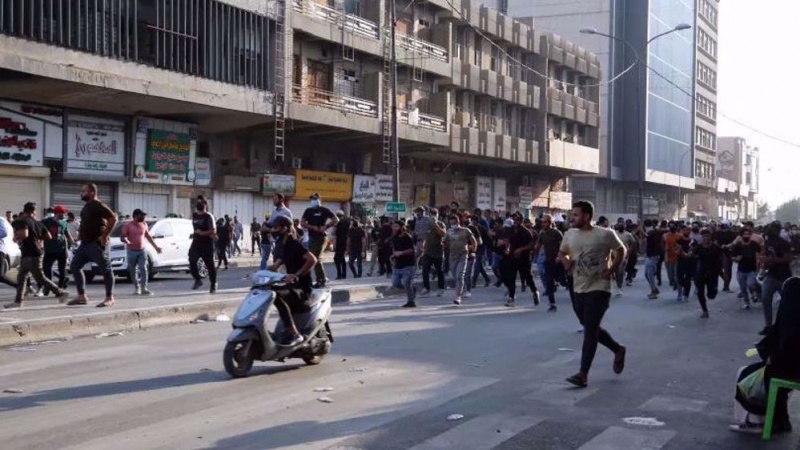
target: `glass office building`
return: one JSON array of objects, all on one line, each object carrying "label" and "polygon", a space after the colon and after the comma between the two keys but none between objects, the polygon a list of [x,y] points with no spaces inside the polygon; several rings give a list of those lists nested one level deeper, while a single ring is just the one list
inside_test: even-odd
[{"label": "glass office building", "polygon": [[[647,171],[655,171],[689,178],[693,178],[693,103],[695,59],[694,48],[694,33],[690,31],[672,33],[657,39],[648,46],[646,60],[652,70],[648,70],[646,79],[647,89],[646,115],[647,119],[646,140],[646,155]],[[694,26],[695,20],[694,4],[688,0],[650,0],[648,15],[648,34],[649,38],[668,31],[683,22]]]}]

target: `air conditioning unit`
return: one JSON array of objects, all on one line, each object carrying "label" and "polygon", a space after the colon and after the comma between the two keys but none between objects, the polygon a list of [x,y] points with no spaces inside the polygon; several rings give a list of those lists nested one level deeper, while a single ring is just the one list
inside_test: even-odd
[{"label": "air conditioning unit", "polygon": [[295,169],[302,169],[303,165],[302,162],[303,162],[302,158],[297,157],[293,157],[292,160],[292,168]]},{"label": "air conditioning unit", "polygon": [[346,173],[347,169],[346,167],[346,163],[342,162],[340,162],[336,164],[336,171],[340,173]]}]

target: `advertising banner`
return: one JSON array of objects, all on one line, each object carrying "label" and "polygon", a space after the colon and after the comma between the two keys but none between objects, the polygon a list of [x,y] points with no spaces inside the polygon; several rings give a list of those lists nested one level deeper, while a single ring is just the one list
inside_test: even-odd
[{"label": "advertising banner", "polygon": [[23,166],[41,166],[44,158],[44,122],[6,109],[0,109],[0,164]]},{"label": "advertising banner", "polygon": [[493,206],[495,211],[506,211],[506,179],[495,178],[493,181]]},{"label": "advertising banner", "polygon": [[485,177],[478,177],[475,179],[476,189],[476,207],[482,210],[491,209],[493,208],[492,186],[492,179]]},{"label": "advertising banner", "polygon": [[66,172],[76,174],[86,174],[90,175],[99,173],[124,177],[125,173],[125,150],[126,146],[125,125],[123,121],[71,115],[68,118]]},{"label": "advertising banner", "polygon": [[204,186],[211,184],[211,165],[210,158],[199,158],[199,157],[195,159],[195,171],[196,175],[195,180],[195,184]]},{"label": "advertising banner", "polygon": [[271,194],[280,193],[286,196],[292,196],[295,192],[295,176],[278,174],[266,174],[262,176],[261,191],[264,194]]},{"label": "advertising banner", "polygon": [[355,175],[353,179],[352,203],[375,203],[376,183],[375,176]]},{"label": "advertising banner", "polygon": [[191,139],[189,133],[182,133],[153,129],[147,131],[147,142],[146,171],[151,172],[170,174],[183,174],[187,173],[189,169],[190,153],[190,143]]},{"label": "advertising banner", "polygon": [[[375,175],[376,183],[375,201],[380,202],[388,202],[393,200],[393,176],[389,175]],[[401,196],[400,200],[403,201],[408,200],[407,196],[405,197]]]},{"label": "advertising banner", "polygon": [[319,194],[323,202],[328,201],[341,202],[350,201],[352,194],[353,175],[331,172],[327,172],[307,170],[296,170],[296,197],[302,199],[306,199],[311,195],[315,193]]}]

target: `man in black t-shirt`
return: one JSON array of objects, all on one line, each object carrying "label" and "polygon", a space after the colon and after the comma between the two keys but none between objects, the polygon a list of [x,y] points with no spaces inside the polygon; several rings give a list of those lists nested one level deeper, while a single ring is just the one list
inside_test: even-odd
[{"label": "man in black t-shirt", "polygon": [[694,277],[696,270],[696,260],[692,251],[693,245],[690,233],[690,228],[686,225],[682,225],[680,237],[676,240],[676,246],[678,254],[678,258],[676,268],[676,280],[678,287],[678,295],[677,300],[680,302],[689,297],[691,286],[691,282]]},{"label": "man in black t-shirt", "polygon": [[393,224],[394,236],[391,243],[392,249],[392,257],[394,260],[394,269],[392,272],[392,287],[400,289],[405,289],[407,296],[407,303],[402,307],[415,307],[415,289],[413,283],[416,268],[415,259],[415,250],[412,236],[407,232],[405,221],[399,220]]},{"label": "man in black t-shirt", "polygon": [[258,247],[260,255],[262,253],[261,244],[261,234],[260,232],[261,226],[256,218],[254,217],[250,225],[251,245],[251,255],[254,255],[256,247],[257,249]]},{"label": "man in black t-shirt", "polygon": [[647,219],[644,223],[646,229],[647,227],[646,243],[645,277],[650,287],[651,291],[648,296],[648,299],[654,299],[658,298],[659,292],[657,285],[657,273],[659,262],[663,254],[663,249],[662,245],[663,239],[663,235],[657,227],[659,221]]},{"label": "man in black t-shirt", "polygon": [[523,219],[521,214],[516,213],[512,216],[513,226],[505,231],[509,250],[504,262],[505,267],[504,274],[505,283],[509,294],[509,299],[506,304],[507,308],[515,306],[516,281],[517,274],[519,274],[521,281],[531,289],[532,294],[532,298],[534,305],[539,305],[539,293],[532,275],[531,254],[535,247],[536,243],[536,239],[528,229],[523,226]]},{"label": "man in black t-shirt", "polygon": [[486,247],[491,245],[491,238],[487,229],[483,224],[480,215],[473,215],[471,218],[472,225],[471,223],[470,229],[476,237],[478,244],[477,249],[475,253],[475,257],[471,282],[471,286],[476,286],[479,276],[483,276],[485,282],[485,286],[488,287],[490,283],[490,279],[486,271],[484,262],[486,255]]},{"label": "man in black t-shirt", "polygon": [[345,217],[344,211],[339,210],[336,214],[338,221],[335,227],[334,256],[334,262],[337,272],[336,280],[346,279],[347,269],[346,253],[347,251],[347,240],[349,232],[351,228],[351,219]]},{"label": "man in black t-shirt", "polygon": [[366,232],[357,219],[352,219],[352,226],[348,231],[346,242],[347,251],[349,259],[349,265],[355,279],[356,278],[362,278],[363,268],[363,261],[366,257],[367,241],[367,236]]},{"label": "man in black t-shirt", "polygon": [[7,308],[17,308],[21,307],[28,276],[33,276],[40,287],[51,290],[62,301],[68,296],[67,292],[45,277],[42,269],[43,252],[41,246],[41,241],[51,239],[49,231],[39,222],[35,219],[36,211],[36,204],[29,202],[24,205],[23,214],[11,224],[14,232],[14,241],[20,245],[21,257],[18,273],[15,302],[4,305]]},{"label": "man in black t-shirt", "polygon": [[287,274],[284,279],[288,285],[284,287],[275,289],[275,305],[287,333],[284,345],[291,346],[299,344],[305,339],[300,333],[295,324],[292,313],[303,312],[306,307],[306,303],[312,293],[312,283],[310,272],[317,263],[316,257],[311,253],[298,241],[292,236],[292,221],[284,216],[278,216],[272,224],[272,235],[276,241],[281,240],[283,251],[281,257],[268,269],[277,271],[281,266],[285,266]]},{"label": "man in black t-shirt", "polygon": [[378,237],[376,244],[378,253],[379,271],[379,275],[384,275],[391,276],[392,270],[391,264],[392,248],[391,243],[395,233],[388,217],[384,216],[380,218],[381,224],[378,233]]},{"label": "man in black t-shirt", "polygon": [[302,217],[301,226],[308,232],[309,242],[308,240],[309,251],[314,255],[317,260],[317,264],[314,268],[316,279],[315,288],[324,287],[327,282],[327,276],[320,258],[325,246],[327,237],[325,232],[330,228],[336,226],[339,220],[329,209],[321,205],[321,200],[319,194],[315,193],[310,196],[311,207],[306,209]]},{"label": "man in black t-shirt", "polygon": [[744,301],[742,308],[748,310],[750,309],[750,302],[755,299],[757,283],[757,261],[761,248],[759,244],[752,240],[752,231],[748,229],[744,229],[741,233],[741,241],[735,244],[729,243],[732,260],[737,262],[737,278]]},{"label": "man in black t-shirt", "polygon": [[727,223],[722,223],[717,231],[713,232],[712,238],[723,250],[722,272],[723,286],[723,292],[729,292],[732,279],[732,270],[733,260],[731,259],[730,246],[736,238],[736,234]]},{"label": "man in black t-shirt", "polygon": [[215,293],[217,288],[217,271],[214,262],[214,245],[216,238],[216,224],[214,216],[207,211],[207,205],[204,200],[198,199],[196,203],[196,211],[193,215],[192,219],[194,232],[192,236],[192,242],[189,251],[189,261],[190,271],[195,281],[192,289],[196,290],[202,287],[203,282],[200,274],[198,270],[198,262],[202,260],[207,270],[210,284],[210,293]]},{"label": "man in black t-shirt", "polygon": [[711,231],[707,229],[703,229],[700,233],[702,238],[701,244],[697,245],[694,250],[697,260],[697,270],[695,278],[695,283],[698,299],[703,312],[700,318],[708,318],[709,316],[706,299],[712,299],[716,298],[719,278],[722,268],[722,250],[712,239],[712,235]]},{"label": "man in black t-shirt", "polygon": [[762,289],[761,300],[764,313],[765,327],[760,334],[765,335],[771,327],[773,322],[773,299],[776,292],[780,294],[782,285],[785,280],[791,277],[791,269],[790,264],[792,259],[790,243],[780,237],[781,228],[779,223],[772,223],[765,227],[766,240],[764,245],[763,266],[764,278],[762,284]]}]

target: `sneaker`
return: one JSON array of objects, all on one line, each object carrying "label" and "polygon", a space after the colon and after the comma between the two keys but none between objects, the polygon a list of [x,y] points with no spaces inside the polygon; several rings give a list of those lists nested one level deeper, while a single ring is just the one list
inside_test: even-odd
[{"label": "sneaker", "polygon": [[416,303],[414,302],[408,302],[403,305],[402,304],[402,308],[414,308],[416,307]]},{"label": "sneaker", "polygon": [[729,426],[729,430],[734,432],[750,434],[761,435],[763,432],[763,426],[761,425],[746,423],[742,424],[735,424]]},{"label": "sneaker", "polygon": [[37,290],[34,295],[35,297],[40,298],[41,298],[45,296],[42,290]]},{"label": "sneaker", "polygon": [[462,301],[461,297],[456,297],[453,301],[454,304],[457,305],[461,305]]},{"label": "sneaker", "polygon": [[209,292],[211,294],[215,294],[217,291],[217,283],[212,283]]},{"label": "sneaker", "polygon": [[418,295],[421,296],[426,296],[430,295],[430,291],[429,289],[425,289]]},{"label": "sneaker", "polygon": [[202,280],[195,280],[195,281],[193,285],[192,290],[196,290],[200,289],[203,285],[203,284]]},{"label": "sneaker", "polygon": [[512,308],[515,307],[515,301],[514,299],[510,299],[503,305],[506,307]]},{"label": "sneaker", "polygon": [[14,301],[16,302],[12,302],[4,304],[4,309],[17,309],[21,307],[22,306],[22,302],[18,302]]},{"label": "sneaker", "polygon": [[532,299],[535,306],[538,306],[540,303],[539,293],[538,290],[534,290],[536,289],[532,290]]},{"label": "sneaker", "polygon": [[750,304],[746,303],[743,303],[741,307],[742,310],[750,310],[751,308]]},{"label": "sneaker", "polygon": [[709,313],[707,312],[703,312],[700,317],[702,319],[708,319],[709,317]]},{"label": "sneaker", "polygon": [[152,296],[153,294],[149,289],[145,288],[144,287],[141,291],[140,295],[145,296]]},{"label": "sneaker", "polygon": [[623,296],[623,294],[621,290],[617,290],[613,295],[614,298],[618,298]]},{"label": "sneaker", "polygon": [[296,335],[292,337],[289,341],[284,344],[284,346],[288,347],[292,347],[293,346],[298,345],[304,341],[306,339],[300,334],[296,334]]},{"label": "sneaker", "polygon": [[588,384],[586,376],[582,374],[578,373],[566,379],[567,382],[577,387],[582,388],[586,388]]},{"label": "sneaker", "polygon": [[464,293],[462,297],[465,298],[471,298],[471,291],[468,291],[464,292]]},{"label": "sneaker", "polygon": [[552,312],[550,313],[557,312],[557,306],[555,304],[551,304],[548,309],[547,312]]},{"label": "sneaker", "polygon": [[140,295],[142,294],[142,290],[138,287],[136,289],[135,287],[134,295]]},{"label": "sneaker", "polygon": [[655,292],[651,292],[648,296],[647,298],[650,300],[654,300],[658,298],[658,294]]}]

